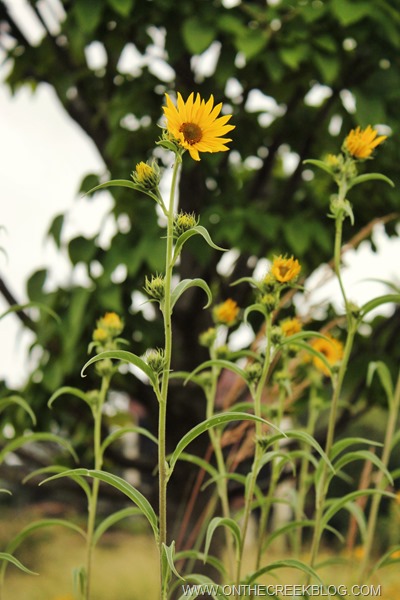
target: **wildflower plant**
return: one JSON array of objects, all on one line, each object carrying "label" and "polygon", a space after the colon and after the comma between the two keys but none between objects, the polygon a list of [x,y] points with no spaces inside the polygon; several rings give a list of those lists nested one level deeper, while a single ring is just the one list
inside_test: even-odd
[{"label": "wildflower plant", "polygon": [[[92,414],[94,468],[69,469],[57,466],[40,471],[51,476],[45,482],[68,476],[86,493],[88,508],[86,528],[71,525],[86,541],[86,564],[76,571],[76,587],[79,600],[93,600],[93,552],[104,531],[123,518],[139,514],[147,520],[159,553],[159,600],[173,598],[182,582],[205,584],[214,581],[192,568],[199,560],[212,565],[233,588],[236,600],[245,597],[244,585],[260,582],[266,574],[288,566],[310,581],[314,580],[323,585],[317,560],[325,531],[336,532],[330,521],[343,507],[355,514],[363,536],[364,551],[360,569],[360,582],[372,571],[369,562],[381,497],[398,498],[386,489],[396,479],[389,471],[390,452],[400,439],[394,430],[399,414],[400,383],[394,385],[387,367],[378,361],[370,366],[368,382],[377,374],[388,397],[389,420],[381,458],[369,450],[352,448],[377,443],[357,437],[334,440],[345,377],[357,331],[370,311],[384,303],[400,301],[399,293],[386,294],[357,307],[349,299],[342,278],[343,221],[356,221],[348,195],[353,187],[371,180],[391,181],[379,173],[359,174],[359,168],[386,139],[370,127],[352,130],[344,141],[340,153],[323,160],[306,161],[328,173],[338,190],[331,197],[328,216],[334,220],[333,267],[343,299],[345,326],[328,332],[309,329],[296,315],[292,300],[294,293],[302,291],[304,273],[298,258],[284,254],[271,256],[269,270],[260,278],[243,276],[232,285],[250,285],[253,301],[242,308],[234,298],[215,299],[207,281],[200,278],[179,279],[178,260],[192,236],[198,236],[214,250],[225,251],[214,243],[197,215],[180,211],[176,196],[180,173],[188,157],[198,163],[202,153],[226,152],[232,139],[225,136],[234,130],[230,114],[221,116],[222,103],[215,105],[213,95],[207,101],[192,92],[186,100],[178,93],[176,102],[167,94],[164,108],[164,128],[157,145],[173,154],[172,177],[168,201],[161,192],[162,171],[155,160],[137,163],[130,180],[112,180],[96,186],[91,192],[109,187],[125,187],[148,196],[158,205],[166,219],[165,262],[162,273],[149,273],[142,284],[149,301],[155,304],[163,321],[164,337],[162,347],[150,348],[141,356],[122,348],[127,342],[120,336],[124,328],[123,318],[111,311],[97,319],[88,351],[94,354],[81,369],[94,368],[100,381],[98,389],[87,391],[69,387],[59,388],[49,400],[49,407],[63,395],[72,395],[85,402]],[[177,550],[170,536],[167,519],[168,485],[178,460],[189,461],[208,477],[205,485],[214,489],[199,531],[196,550]],[[158,404],[158,429],[156,437],[140,426],[122,427],[103,438],[102,419],[112,379],[122,361],[143,372]],[[104,454],[111,443],[131,431],[150,439],[157,449],[158,507],[154,508],[142,492],[120,477],[105,470]],[[197,342],[208,350],[208,358],[191,372],[173,371],[173,314],[176,303],[194,286],[205,294],[205,309],[210,309],[208,326]],[[183,385],[198,385],[203,391],[206,405],[205,419],[186,432],[168,456],[166,448],[167,414],[172,379],[180,379]],[[379,472],[374,489],[358,490],[336,499],[329,496],[331,481],[355,461],[369,461]],[[289,473],[296,482],[293,499],[287,500],[295,520],[270,533],[269,525],[278,497],[280,479]],[[97,509],[101,481],[117,489],[135,505],[99,521]],[[230,334],[240,322],[251,323],[255,316],[261,323],[253,346],[236,351],[230,349]],[[245,542],[254,510],[260,515],[254,563],[249,573],[244,572]],[[243,395],[228,402],[218,402],[220,380],[225,370],[235,375]],[[289,534],[295,558],[270,562],[267,552],[275,539]],[[308,392],[307,421],[301,425],[292,419],[301,372]],[[188,446],[203,433],[210,438],[210,461],[190,453]],[[223,528],[228,560],[226,566],[220,556],[212,556],[212,541],[218,528]],[[320,411],[328,415],[326,442],[321,446],[315,435]],[[242,489],[243,504],[239,509],[233,509],[228,493],[231,480]],[[364,495],[373,497],[368,523],[353,502]],[[304,530],[311,529],[310,560],[304,558]],[[394,546],[374,568],[390,563],[398,548]],[[316,510],[310,519],[306,514],[306,501],[310,499]],[[269,473],[268,490],[263,487],[260,474]],[[328,408],[322,397],[328,388],[332,392]],[[249,468],[244,472],[235,469],[241,461]],[[290,426],[282,426],[288,413],[291,418]],[[227,597],[221,586],[217,597]],[[235,452],[229,451],[234,439]]]}]

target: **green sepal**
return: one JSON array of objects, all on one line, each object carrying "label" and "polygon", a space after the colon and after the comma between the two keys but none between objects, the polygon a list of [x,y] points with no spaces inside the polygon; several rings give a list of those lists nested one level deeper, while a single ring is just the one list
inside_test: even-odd
[{"label": "green sepal", "polygon": [[199,287],[204,290],[207,295],[208,300],[207,304],[202,308],[206,309],[211,305],[212,301],[212,294],[210,289],[207,283],[203,279],[199,278],[193,279],[185,279],[179,282],[171,294],[171,311],[182,294],[188,289],[192,287]]}]

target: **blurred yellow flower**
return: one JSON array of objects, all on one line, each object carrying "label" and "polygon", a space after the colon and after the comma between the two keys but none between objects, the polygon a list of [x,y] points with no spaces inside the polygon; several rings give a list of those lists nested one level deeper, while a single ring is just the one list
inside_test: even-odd
[{"label": "blurred yellow flower", "polygon": [[296,318],[290,318],[283,320],[280,324],[280,326],[285,337],[288,337],[300,332],[302,329],[302,324],[299,320],[299,319],[295,317]]},{"label": "blurred yellow flower", "polygon": [[378,132],[369,125],[363,130],[359,127],[350,131],[345,140],[345,146],[350,154],[355,158],[361,159],[365,159],[370,157],[374,149],[385,140],[387,139],[387,136],[378,136]]},{"label": "blurred yellow flower", "polygon": [[392,552],[390,556],[391,559],[399,559],[400,557],[400,550],[395,550],[397,551]]},{"label": "blurred yellow flower", "polygon": [[101,342],[105,341],[108,337],[108,333],[107,332],[104,328],[100,327],[99,327],[95,329],[93,333],[93,340],[96,341]]},{"label": "blurred yellow flower", "polygon": [[396,504],[400,505],[400,490],[396,492],[395,496],[395,500]]},{"label": "blurred yellow flower", "polygon": [[[343,346],[341,342],[331,336],[326,336],[330,339],[328,340],[317,338],[311,342],[311,346],[316,350],[323,354],[330,365],[333,366],[341,360],[343,356]],[[313,362],[316,368],[321,371],[324,375],[329,376],[329,370],[319,357],[313,357]]]},{"label": "blurred yellow flower", "polygon": [[365,552],[364,547],[360,545],[354,548],[353,553],[354,557],[358,560],[362,560],[364,558]]},{"label": "blurred yellow flower", "polygon": [[278,282],[282,283],[286,283],[294,281],[298,276],[301,270],[301,267],[297,259],[294,259],[294,257],[286,258],[281,256],[277,257],[274,257],[273,263],[271,269],[272,274]]},{"label": "blurred yellow flower", "polygon": [[[124,326],[123,322],[119,316],[114,312],[108,312],[101,318],[97,322],[97,328],[93,334],[93,338],[97,341],[104,341],[108,337],[113,337],[119,335],[122,331]],[[102,336],[105,332],[106,337]],[[96,333],[97,338],[94,338]]]},{"label": "blurred yellow flower", "polygon": [[217,324],[232,325],[235,323],[239,312],[239,308],[236,302],[231,299],[227,299],[226,301],[214,307],[213,312],[213,318]]},{"label": "blurred yellow flower", "polygon": [[226,125],[232,115],[227,115],[217,118],[222,108],[222,102],[214,107],[214,99],[212,95],[206,103],[198,93],[195,98],[192,92],[185,103],[180,93],[177,94],[177,108],[173,103],[170,97],[166,94],[167,106],[163,107],[164,112],[167,122],[167,130],[179,143],[184,149],[188,150],[193,160],[200,161],[199,152],[208,152],[212,153],[230,150],[225,144],[232,141],[230,138],[221,137],[235,128],[231,125]]}]

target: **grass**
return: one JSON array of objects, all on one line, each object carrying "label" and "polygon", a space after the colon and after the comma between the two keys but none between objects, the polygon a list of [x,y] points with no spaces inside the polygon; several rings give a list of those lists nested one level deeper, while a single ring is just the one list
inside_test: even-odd
[{"label": "grass", "polygon": [[[24,542],[16,554],[23,563],[40,575],[32,576],[20,572],[12,565],[7,570],[4,600],[65,600],[73,595],[73,570],[84,564],[85,552],[83,541],[78,535],[59,527],[51,527],[37,532]],[[145,598],[152,600],[158,598],[158,561],[156,548],[152,538],[141,530],[134,532],[125,530],[111,530],[104,535],[95,555],[93,590],[93,600],[141,600]],[[398,564],[382,569],[370,582],[374,587],[381,586],[380,600],[400,600],[400,574]],[[340,565],[331,565],[321,570],[320,575],[328,585],[351,585],[354,581],[354,574],[357,570],[357,560],[353,558]],[[0,539],[2,547],[11,536],[38,516],[26,511],[19,513],[14,511],[1,520]],[[285,584],[303,583],[303,575],[292,569],[279,569],[276,573],[277,579],[267,575],[262,582],[274,585],[278,583]],[[251,546],[245,552],[246,573],[252,570],[253,554]],[[276,548],[268,558],[268,563],[284,557]],[[321,561],[333,557],[327,552],[320,556]],[[372,598],[377,596],[363,594],[359,598]]]}]

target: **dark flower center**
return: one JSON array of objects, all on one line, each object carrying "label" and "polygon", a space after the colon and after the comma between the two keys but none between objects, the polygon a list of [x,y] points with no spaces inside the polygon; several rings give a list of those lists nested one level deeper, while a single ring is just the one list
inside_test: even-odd
[{"label": "dark flower center", "polygon": [[179,131],[183,134],[185,140],[188,144],[192,145],[200,141],[202,137],[202,131],[200,127],[196,124],[192,123],[183,123],[181,126]]}]

